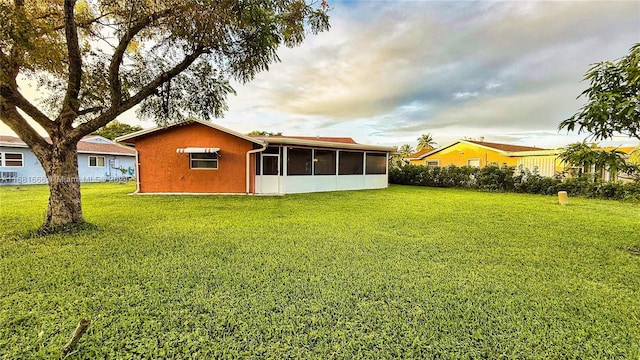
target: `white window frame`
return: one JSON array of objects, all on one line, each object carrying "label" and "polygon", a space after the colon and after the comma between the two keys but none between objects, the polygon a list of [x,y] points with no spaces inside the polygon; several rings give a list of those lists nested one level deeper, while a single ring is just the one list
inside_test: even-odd
[{"label": "white window frame", "polygon": [[[440,161],[439,159],[437,160],[425,160],[425,166],[428,167],[440,167]],[[428,163],[433,162],[437,163],[435,165],[431,165]]]},{"label": "white window frame", "polygon": [[471,159],[467,159],[467,166],[471,167],[475,167],[470,164],[471,161],[477,161],[478,163],[478,164],[477,168],[481,168],[481,165],[482,163],[480,158],[469,158]]},{"label": "white window frame", "polygon": [[[105,156],[93,155],[89,155],[88,158],[88,167],[93,168],[102,168],[106,167],[106,158]],[[95,158],[95,164],[97,165],[91,165],[91,158]],[[99,165],[99,161],[97,160],[100,158],[102,158],[102,165]]]},{"label": "white window frame", "polygon": [[[13,152],[4,152],[0,153],[0,166],[5,167],[17,168],[21,168],[24,167],[24,155],[23,153]],[[21,165],[18,166],[14,165],[9,165],[5,164],[7,163],[6,155],[9,155],[7,154],[14,155],[20,155],[20,161]],[[19,161],[15,159],[14,159],[10,159],[10,161]]]},{"label": "white window frame", "polygon": [[[193,170],[218,170],[219,168],[219,155],[216,153],[190,153],[189,156],[189,168]],[[195,160],[215,163],[215,168],[211,168],[193,167],[193,154],[197,154],[216,155],[215,159],[195,159]]]}]

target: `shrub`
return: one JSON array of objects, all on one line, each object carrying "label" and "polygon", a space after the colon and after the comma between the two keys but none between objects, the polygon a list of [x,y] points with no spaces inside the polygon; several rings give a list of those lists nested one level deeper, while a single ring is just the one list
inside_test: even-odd
[{"label": "shrub", "polygon": [[559,191],[565,191],[572,196],[581,196],[593,198],[640,201],[640,182],[627,183],[617,182],[605,182],[601,180],[595,174],[587,174],[577,177],[564,178],[564,173],[553,177],[545,177],[526,169],[510,167],[487,166],[481,169],[467,166],[459,167],[451,165],[446,167],[428,167],[420,165],[407,165],[400,167],[389,169],[389,182],[395,184],[451,188],[463,188],[478,189],[488,191],[510,191],[533,194],[554,195]]},{"label": "shrub", "polygon": [[515,189],[514,182],[514,167],[509,167],[505,166],[501,167],[495,166],[486,166],[479,171],[477,179],[477,187],[484,190],[493,191],[512,191]]}]

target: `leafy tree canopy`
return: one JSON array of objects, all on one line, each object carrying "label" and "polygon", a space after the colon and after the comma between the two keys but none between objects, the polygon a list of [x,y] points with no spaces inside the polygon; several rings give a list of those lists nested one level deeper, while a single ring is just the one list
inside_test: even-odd
[{"label": "leafy tree canopy", "polygon": [[113,140],[117,137],[135,132],[143,129],[139,126],[132,126],[128,124],[122,123],[115,121],[111,122],[103,127],[92,133],[93,135],[97,135]]},{"label": "leafy tree canopy", "polygon": [[282,136],[282,132],[271,132],[254,130],[246,134],[252,136]]},{"label": "leafy tree canopy", "polygon": [[610,138],[617,134],[626,135],[640,140],[640,42],[632,46],[628,55],[616,61],[606,61],[593,64],[586,74],[584,80],[589,81],[590,86],[580,94],[588,99],[586,105],[578,112],[568,119],[560,122],[559,129],[566,128],[569,132],[577,129],[578,133],[585,132],[590,134],[593,139],[598,140]]}]

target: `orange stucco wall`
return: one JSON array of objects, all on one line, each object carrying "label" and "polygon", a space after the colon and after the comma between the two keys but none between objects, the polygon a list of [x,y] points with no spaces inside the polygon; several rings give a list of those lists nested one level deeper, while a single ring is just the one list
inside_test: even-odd
[{"label": "orange stucco wall", "polygon": [[[145,193],[155,192],[198,193],[244,193],[246,189],[246,153],[253,148],[254,143],[197,123],[180,126],[175,126],[140,137],[135,140],[135,146],[139,154],[139,170],[140,192]],[[189,154],[176,153],[176,149],[187,147],[220,147],[218,169],[190,169]],[[251,154],[251,191],[252,193],[255,175],[255,156]]]},{"label": "orange stucco wall", "polygon": [[458,143],[450,147],[442,150],[420,160],[412,160],[411,163],[415,165],[425,165],[427,160],[439,160],[442,168],[450,165],[461,166],[466,166],[469,159],[479,159],[481,168],[495,162],[500,167],[505,163],[509,166],[515,166],[518,158],[505,156],[499,152],[485,148],[480,146],[476,146],[464,143]]}]

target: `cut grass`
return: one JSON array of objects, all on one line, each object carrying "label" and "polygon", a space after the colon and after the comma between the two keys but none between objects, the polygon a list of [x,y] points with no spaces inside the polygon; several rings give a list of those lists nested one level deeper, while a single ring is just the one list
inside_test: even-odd
[{"label": "cut grass", "polygon": [[133,184],[87,184],[83,186],[84,217],[96,227],[77,233],[23,239],[42,222],[47,198],[47,187],[0,187],[0,219],[3,225],[0,241],[0,356],[9,359],[56,358],[81,317],[91,319],[91,326],[70,358],[501,358],[639,358],[640,349],[640,258],[627,250],[640,247],[640,206],[626,203],[571,198],[569,206],[559,206],[555,197],[399,186],[384,190],[291,195],[280,197],[204,196],[128,196]]}]

